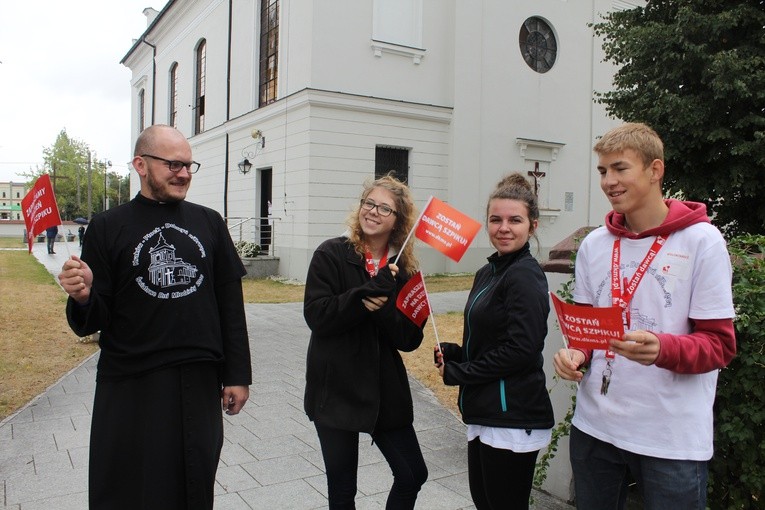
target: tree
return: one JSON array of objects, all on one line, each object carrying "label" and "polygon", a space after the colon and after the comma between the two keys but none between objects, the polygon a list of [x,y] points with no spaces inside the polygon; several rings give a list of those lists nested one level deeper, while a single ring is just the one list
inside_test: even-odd
[{"label": "tree", "polygon": [[[44,166],[22,174],[28,179],[30,184],[43,174],[50,174],[61,218],[70,220],[80,216],[88,218],[93,213],[103,211],[104,205],[105,173],[109,168],[92,153],[86,143],[68,136],[66,129],[62,129],[52,146],[43,148]],[[117,189],[112,190],[110,185],[109,195],[111,204],[116,204]],[[89,189],[91,198],[89,210],[88,193]],[[110,174],[115,183],[119,180]]]},{"label": "tree", "polygon": [[716,223],[729,236],[741,233],[765,234],[765,103],[765,0],[652,0],[644,7],[604,14],[604,21],[594,25],[595,34],[603,38],[606,60],[618,66],[612,91],[596,94],[597,101],[605,105],[609,115],[629,121],[644,122],[654,128],[664,140],[666,166],[665,187],[673,192],[680,191],[685,197],[706,203]]}]

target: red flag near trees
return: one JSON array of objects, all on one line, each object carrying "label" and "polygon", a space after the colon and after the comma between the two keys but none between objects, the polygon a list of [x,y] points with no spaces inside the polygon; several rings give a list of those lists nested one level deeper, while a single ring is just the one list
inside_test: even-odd
[{"label": "red flag near trees", "polygon": [[397,308],[420,328],[430,314],[430,306],[421,271],[418,271],[404,286],[398,295],[396,303]]},{"label": "red flag near trees", "polygon": [[456,262],[460,260],[470,244],[481,228],[481,224],[463,213],[434,197],[431,197],[418,222],[415,227],[415,236],[438,250]]},{"label": "red flag near trees", "polygon": [[27,231],[27,237],[29,252],[31,253],[35,236],[41,232],[45,231],[48,227],[61,225],[61,221],[51,183],[50,177],[47,173],[38,178],[34,185],[22,200],[21,205]]}]

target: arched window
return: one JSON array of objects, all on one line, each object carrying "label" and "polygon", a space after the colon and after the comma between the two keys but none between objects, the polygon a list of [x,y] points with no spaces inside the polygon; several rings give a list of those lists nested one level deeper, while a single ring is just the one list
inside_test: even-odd
[{"label": "arched window", "polygon": [[260,58],[259,99],[259,106],[264,106],[277,100],[277,93],[279,30],[279,0],[261,0]]},{"label": "arched window", "polygon": [[139,133],[145,129],[145,90],[143,88],[139,90],[138,97],[138,121]]},{"label": "arched window", "polygon": [[171,65],[169,75],[169,107],[168,124],[173,127],[177,128],[177,107],[178,103],[177,99],[178,89],[177,85],[178,75],[178,63],[176,62]]},{"label": "arched window", "polygon": [[194,134],[198,134],[204,131],[206,74],[206,42],[203,38],[197,46],[196,51],[195,80],[195,90],[194,117],[195,121],[194,126]]}]

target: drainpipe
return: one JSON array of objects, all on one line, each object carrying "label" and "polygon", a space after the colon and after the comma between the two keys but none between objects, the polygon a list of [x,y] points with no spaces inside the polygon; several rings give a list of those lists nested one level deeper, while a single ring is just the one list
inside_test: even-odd
[{"label": "drainpipe", "polygon": [[226,121],[230,120],[231,92],[231,63],[232,41],[232,6],[233,0],[229,0],[228,11],[228,25],[227,46],[228,44],[227,53],[227,75],[226,98]]},{"label": "drainpipe", "polygon": [[[232,6],[233,0],[229,0],[228,7],[227,61],[226,101],[226,122],[230,121],[231,91],[231,60],[232,38]],[[223,212],[224,219],[228,219],[228,198],[229,176],[229,165],[230,161],[229,154],[229,133],[226,131],[225,140],[224,175]]]},{"label": "drainpipe", "polygon": [[143,36],[140,41],[152,48],[152,90],[151,97],[152,101],[151,116],[151,124],[149,125],[154,125],[155,121],[155,109],[156,87],[156,46],[150,43]]},{"label": "drainpipe", "polygon": [[223,199],[223,216],[225,220],[228,216],[228,199],[229,177],[229,166],[230,162],[229,153],[229,134],[230,133],[226,132],[225,137],[225,147],[224,166]]}]

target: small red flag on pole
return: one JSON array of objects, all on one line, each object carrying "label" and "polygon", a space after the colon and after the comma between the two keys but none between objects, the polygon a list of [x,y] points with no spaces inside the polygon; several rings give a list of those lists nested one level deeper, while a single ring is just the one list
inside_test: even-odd
[{"label": "small red flag on pole", "polygon": [[47,173],[38,178],[34,185],[21,201],[22,211],[26,225],[29,251],[31,253],[35,236],[39,233],[45,231],[48,227],[61,225],[61,221],[51,183],[50,177]]},{"label": "small red flag on pole", "polygon": [[460,260],[470,244],[481,228],[481,224],[473,219],[435,197],[431,197],[415,227],[415,236],[441,252],[456,262]]},{"label": "small red flag on pole", "polygon": [[560,327],[569,348],[608,350],[610,339],[621,339],[624,333],[624,328],[622,316],[622,311],[620,307],[592,307],[565,303],[554,294],[550,293]]},{"label": "small red flag on pole", "polygon": [[396,303],[397,308],[408,318],[420,328],[431,313],[427,292],[424,283],[421,271],[418,271],[404,286],[398,295]]}]

